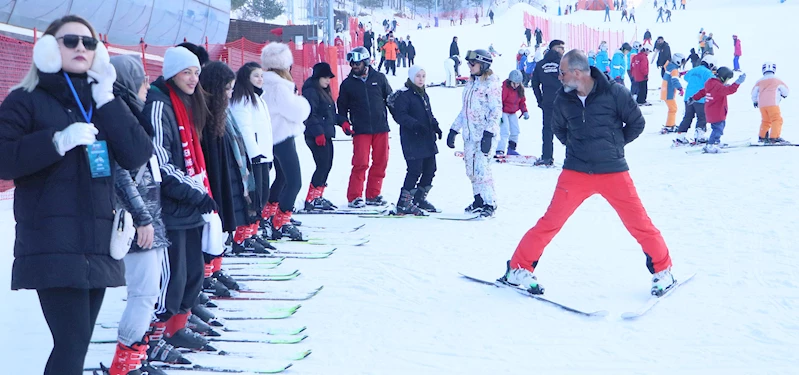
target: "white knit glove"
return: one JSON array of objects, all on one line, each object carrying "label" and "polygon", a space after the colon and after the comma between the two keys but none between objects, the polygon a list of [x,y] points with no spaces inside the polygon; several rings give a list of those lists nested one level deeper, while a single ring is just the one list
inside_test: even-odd
[{"label": "white knit glove", "polygon": [[96,127],[93,124],[81,122],[77,122],[70,125],[63,130],[55,133],[53,137],[53,142],[58,153],[63,156],[69,151],[76,147],[81,146],[89,145],[95,142],[98,131]]}]

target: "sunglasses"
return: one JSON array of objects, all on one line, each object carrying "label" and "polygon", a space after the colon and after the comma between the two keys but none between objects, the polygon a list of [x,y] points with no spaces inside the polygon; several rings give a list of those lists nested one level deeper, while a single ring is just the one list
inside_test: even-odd
[{"label": "sunglasses", "polygon": [[78,47],[79,40],[87,50],[92,51],[96,50],[99,40],[93,37],[75,35],[71,34],[68,34],[56,39],[63,39],[63,43],[66,48],[74,49]]}]

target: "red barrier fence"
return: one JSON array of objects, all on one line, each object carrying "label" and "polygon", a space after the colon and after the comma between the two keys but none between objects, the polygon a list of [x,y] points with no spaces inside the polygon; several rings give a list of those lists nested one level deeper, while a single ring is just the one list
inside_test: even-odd
[{"label": "red barrier fence", "polygon": [[563,40],[566,43],[567,49],[597,50],[601,41],[607,41],[610,51],[620,48],[625,41],[624,31],[612,31],[609,29],[601,29],[590,27],[584,24],[578,25],[556,21],[524,12],[524,26],[533,30],[537,27],[541,29],[543,33],[543,39],[547,41],[557,39]]}]

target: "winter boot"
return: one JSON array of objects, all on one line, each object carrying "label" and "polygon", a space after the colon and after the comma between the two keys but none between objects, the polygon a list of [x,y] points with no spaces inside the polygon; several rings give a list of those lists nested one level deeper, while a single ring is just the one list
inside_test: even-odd
[{"label": "winter boot", "polygon": [[211,301],[209,296],[202,292],[198,295],[198,302],[196,303],[203,305],[207,307],[214,308],[219,307],[215,303]]},{"label": "winter boot", "polygon": [[291,211],[279,211],[275,218],[275,228],[281,235],[289,238],[293,241],[303,241],[304,239],[302,234],[297,227],[290,223],[290,220],[292,213]]},{"label": "winter boot", "polygon": [[413,197],[413,203],[418,207],[423,210],[430,212],[440,212],[431,203],[426,200],[426,198],[433,186],[427,186],[425,187],[418,187],[415,189],[411,190]]},{"label": "winter boot", "polygon": [[517,143],[513,141],[509,141],[508,146],[507,155],[514,155],[516,156],[521,155],[516,151]]},{"label": "winter boot", "polygon": [[663,126],[660,132],[662,134],[666,134],[673,133],[677,131],[677,126]]},{"label": "winter boot", "polygon": [[366,205],[373,206],[384,206],[388,204],[389,203],[383,199],[382,195],[379,195],[373,198],[366,198]]},{"label": "winter boot", "polygon": [[481,196],[479,194],[474,196],[475,199],[474,202],[465,208],[465,212],[468,213],[480,213],[484,205],[484,203]]},{"label": "winter boot", "polygon": [[148,346],[143,342],[138,342],[133,344],[129,347],[120,342],[118,342],[111,366],[105,371],[109,375],[142,375],[143,373],[140,368],[142,360],[146,358],[147,354],[146,354]]},{"label": "winter boot", "polygon": [[401,188],[401,193],[398,202],[396,206],[396,210],[398,215],[407,215],[424,216],[428,215],[418,207],[412,202],[413,197],[409,191]]},{"label": "winter boot", "polygon": [[254,238],[250,238],[244,239],[243,243],[240,244],[235,241],[233,245],[232,250],[234,254],[247,253],[271,254],[259,241]]},{"label": "winter boot", "polygon": [[663,295],[675,285],[676,281],[670,271],[670,267],[653,275],[652,284],[651,294],[659,297]]},{"label": "winter boot", "polygon": [[189,318],[187,323],[187,327],[191,330],[202,335],[206,336],[217,337],[222,335],[201,319],[195,315],[191,314]]},{"label": "winter boot", "polygon": [[544,288],[539,284],[535,275],[529,270],[522,268],[510,269],[510,261],[508,261],[506,265],[506,274],[497,281],[525,290],[531,294],[544,294]]},{"label": "winter boot", "polygon": [[255,242],[263,247],[265,251],[264,253],[267,254],[271,254],[271,250],[276,250],[276,248],[268,242],[269,241],[264,238],[259,236],[254,236],[250,238],[255,241]]},{"label": "winter boot", "polygon": [[211,326],[218,327],[222,327],[225,325],[216,318],[214,314],[203,305],[201,304],[196,304],[192,309],[191,313],[195,315],[203,321]]},{"label": "winter boot", "polygon": [[495,158],[501,158],[505,156],[505,152],[501,150],[496,150],[495,154]]},{"label": "winter boot", "polygon": [[716,154],[721,152],[720,147],[718,144],[707,144],[703,147],[703,151],[706,153],[709,153]]},{"label": "winter boot", "polygon": [[191,362],[187,359],[173,346],[167,343],[163,338],[164,332],[166,329],[166,322],[152,322],[147,335],[147,339],[149,347],[147,351],[148,360],[173,364],[191,364]]},{"label": "winter boot", "polygon": [[357,197],[352,201],[348,203],[348,207],[351,208],[363,208],[367,205],[362,197]]},{"label": "winter boot", "polygon": [[776,138],[768,138],[767,143],[772,144],[790,144],[790,142],[780,137]]}]

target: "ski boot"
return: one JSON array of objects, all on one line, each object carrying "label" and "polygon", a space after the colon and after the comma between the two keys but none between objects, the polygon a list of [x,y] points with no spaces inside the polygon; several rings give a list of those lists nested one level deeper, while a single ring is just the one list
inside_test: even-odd
[{"label": "ski boot", "polygon": [[686,133],[677,133],[677,135],[673,141],[673,147],[674,147],[686,146],[691,144],[693,143],[689,140],[688,140],[685,134]]},{"label": "ski boot", "polygon": [[315,187],[311,184],[309,188],[304,207],[306,211],[330,211],[335,209],[331,202],[323,198],[322,197],[324,187]]},{"label": "ski boot", "polygon": [[262,246],[265,250],[264,254],[271,254],[271,250],[276,250],[276,248],[268,242],[268,240],[262,237],[256,235],[256,236],[251,237],[256,243]]},{"label": "ski boot", "polygon": [[507,285],[513,286],[527,291],[529,294],[540,295],[544,294],[544,288],[538,283],[537,278],[531,271],[523,268],[510,269],[510,260],[506,264],[506,272],[498,281]]},{"label": "ski boot", "polygon": [[660,297],[666,293],[669,290],[676,285],[676,281],[670,271],[670,267],[653,275],[652,284],[651,294],[655,296]]},{"label": "ski boot", "polygon": [[330,201],[323,197],[325,188],[326,190],[327,184],[324,185],[318,188],[320,192],[319,197],[326,205],[330,206],[334,210],[338,209],[338,207]]},{"label": "ski boot", "polygon": [[244,240],[242,244],[234,242],[232,248],[232,252],[235,254],[246,253],[267,254],[271,254],[261,243],[261,242],[252,237]]},{"label": "ski boot", "polygon": [[426,200],[426,198],[433,186],[427,186],[425,187],[418,187],[410,191],[413,196],[413,204],[414,204],[421,209],[428,212],[440,212],[436,207]]},{"label": "ski boot", "polygon": [[362,197],[357,197],[359,198],[356,198],[352,201],[348,203],[348,207],[351,208],[363,208],[367,205]]},{"label": "ski boot", "polygon": [[148,343],[147,356],[148,360],[172,364],[191,364],[191,362],[187,359],[173,346],[167,343],[163,338],[164,333],[166,329],[166,322],[152,322],[148,334],[146,334]]},{"label": "ski boot", "polygon": [[549,167],[553,166],[554,162],[552,159],[538,159],[532,164],[535,166],[540,166]]},{"label": "ski boot", "polygon": [[129,347],[118,341],[111,367],[106,368],[102,363],[100,364],[101,370],[104,375],[147,375],[141,369],[142,365],[141,361],[145,359],[148,346],[143,342],[138,342],[133,344]]},{"label": "ski boot", "polygon": [[716,154],[721,152],[720,147],[720,145],[716,144],[711,144],[707,143],[703,148],[703,152],[705,153],[709,153]]},{"label": "ski boot", "polygon": [[187,328],[188,328],[195,332],[205,336],[216,337],[221,336],[221,334],[213,329],[213,328],[198,317],[192,313],[189,318],[187,324]]},{"label": "ski boot", "polygon": [[366,205],[373,206],[385,206],[389,203],[387,201],[386,202],[382,196],[383,195],[379,195],[373,198],[366,198]]},{"label": "ski boot", "polygon": [[504,157],[505,156],[505,152],[501,150],[497,150],[494,157],[498,159],[500,159]]},{"label": "ski boot", "polygon": [[224,326],[223,322],[219,321],[212,312],[207,309],[203,304],[198,304],[191,308],[191,313],[199,318],[203,321],[211,326],[216,327],[222,327]]},{"label": "ski boot", "polygon": [[218,297],[231,297],[232,295],[229,288],[225,285],[212,277],[208,277],[203,280],[203,291],[210,293]]},{"label": "ski boot", "polygon": [[768,138],[767,143],[770,144],[779,145],[790,144],[790,142],[780,137],[776,138]]},{"label": "ski boot", "polygon": [[766,137],[758,137],[758,142],[760,143],[764,143],[762,144],[768,143],[768,138]]},{"label": "ski boot", "polygon": [[480,211],[480,216],[484,218],[489,218],[494,216],[494,213],[496,209],[496,207],[491,205],[485,204],[484,204]]},{"label": "ski boot", "polygon": [[204,305],[205,307],[214,308],[218,307],[218,305],[211,301],[210,297],[202,291],[198,296],[198,304]]},{"label": "ski boot", "polygon": [[282,239],[283,236],[282,233],[277,226],[277,217],[279,214],[274,215],[276,216],[271,217],[265,221],[268,223],[268,227],[271,229],[268,233],[268,238],[265,231],[264,238],[267,240],[272,240],[274,241]]},{"label": "ski boot", "polygon": [[697,128],[695,131],[695,137],[694,144],[702,144],[707,143],[708,139],[707,138],[707,133],[705,129]]},{"label": "ski boot", "polygon": [[413,197],[409,191],[401,188],[401,193],[398,202],[396,206],[396,211],[397,215],[405,215],[424,216],[428,215],[418,207],[412,202]]},{"label": "ski boot", "polygon": [[484,203],[481,196],[479,194],[474,196],[475,199],[474,202],[465,208],[465,213],[480,213],[484,205]]},{"label": "ski boot", "polygon": [[281,234],[281,238],[286,237],[293,241],[304,241],[303,235],[294,225],[290,223],[291,211],[279,211],[274,218],[274,225],[276,232]]},{"label": "ski boot", "polygon": [[677,127],[675,126],[663,126],[661,130],[660,131],[661,134],[665,134],[674,133],[677,131]]},{"label": "ski boot", "polygon": [[219,282],[226,286],[229,290],[233,290],[237,291],[241,289],[238,283],[230,276],[226,274],[221,270],[217,270],[219,271],[214,272],[212,276],[214,278]]},{"label": "ski boot", "polygon": [[516,156],[521,155],[516,151],[517,143],[513,141],[509,141],[508,146],[507,155],[512,156]]}]

